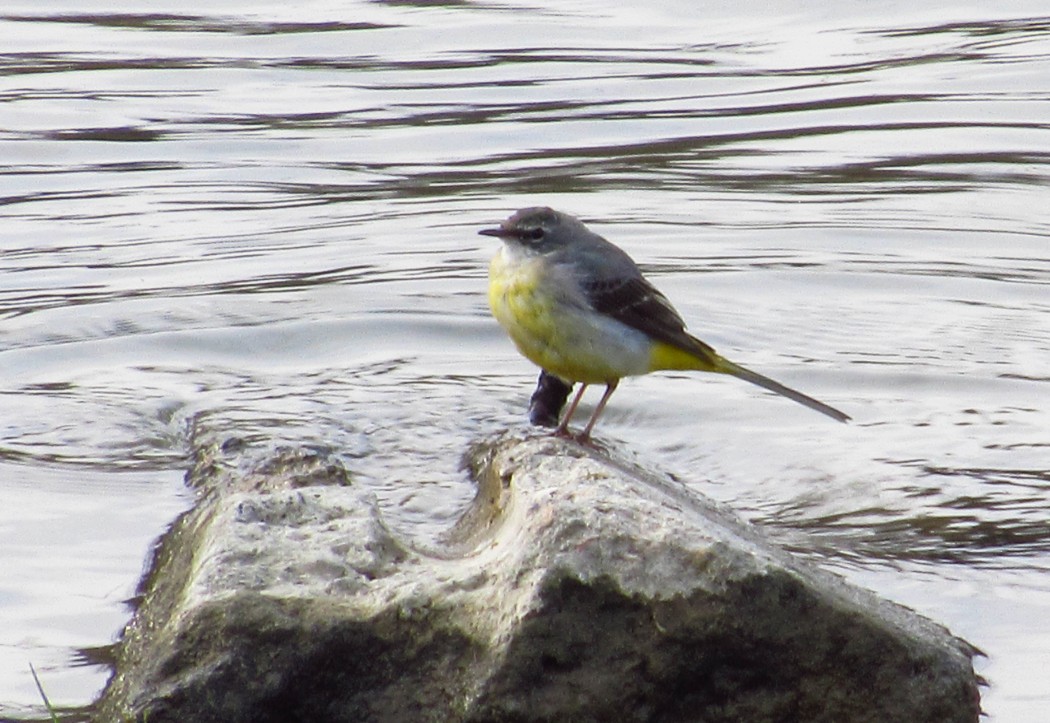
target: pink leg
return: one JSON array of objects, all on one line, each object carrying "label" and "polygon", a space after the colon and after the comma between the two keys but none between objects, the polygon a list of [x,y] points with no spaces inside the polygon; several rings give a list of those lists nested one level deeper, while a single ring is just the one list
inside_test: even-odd
[{"label": "pink leg", "polygon": [[571,418],[575,412],[582,398],[584,392],[588,385],[586,384],[581,384],[580,388],[565,413],[560,423],[554,432],[554,436],[559,436],[563,437],[570,436],[568,430],[568,425]]},{"label": "pink leg", "polygon": [[595,425],[598,418],[604,409],[609,399],[618,386],[618,379],[607,383],[606,389],[587,424],[579,438],[579,441],[585,441],[589,440],[591,432]]}]

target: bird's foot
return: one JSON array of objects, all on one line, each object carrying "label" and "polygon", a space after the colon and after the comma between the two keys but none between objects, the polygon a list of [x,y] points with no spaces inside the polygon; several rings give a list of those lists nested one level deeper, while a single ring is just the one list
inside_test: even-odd
[{"label": "bird's foot", "polygon": [[551,436],[562,439],[575,442],[581,445],[591,447],[595,445],[590,435],[583,432],[574,432],[566,428],[560,426],[552,432]]}]

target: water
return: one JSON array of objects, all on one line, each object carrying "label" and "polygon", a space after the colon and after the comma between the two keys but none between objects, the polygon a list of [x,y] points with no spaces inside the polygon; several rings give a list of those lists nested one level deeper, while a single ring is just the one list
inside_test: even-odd
[{"label": "water", "polygon": [[458,461],[470,440],[522,424],[535,375],[488,316],[483,288],[493,240],[475,234],[524,205],[547,204],[580,216],[635,257],[701,336],[727,355],[841,408],[857,420],[846,427],[732,381],[670,373],[623,383],[598,429],[599,436],[729,504],[800,554],[937,619],[981,648],[990,721],[1040,721],[1048,706],[1050,528],[1045,524],[1049,481],[1050,227],[1045,209],[1050,172],[1050,20],[1043,3],[785,3],[774,14],[742,4],[660,1],[641,10],[582,0],[542,4],[393,2],[215,3],[202,15],[174,3],[15,2],[0,10],[0,346],[0,718],[42,715],[28,663],[33,662],[55,704],[82,707],[106,681],[98,650],[116,639],[151,542],[192,499],[182,486],[191,420],[266,445],[300,443],[333,448],[406,534],[431,537],[452,521],[472,492]]}]

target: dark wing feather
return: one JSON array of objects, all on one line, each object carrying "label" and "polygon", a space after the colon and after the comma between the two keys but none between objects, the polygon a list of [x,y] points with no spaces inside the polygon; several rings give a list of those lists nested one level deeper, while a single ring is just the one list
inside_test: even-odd
[{"label": "dark wing feather", "polygon": [[634,274],[583,282],[583,289],[593,309],[643,333],[654,339],[690,353],[708,362],[711,370],[732,375],[784,396],[839,421],[845,422],[850,419],[848,415],[815,399],[762,375],[733,363],[721,357],[709,346],[686,332],[684,321],[666,298],[635,270]]},{"label": "dark wing feather", "polygon": [[635,276],[626,278],[596,280],[583,283],[583,287],[589,301],[594,309],[648,335],[657,340],[705,358],[718,358],[712,348],[686,332],[684,321],[664,295],[643,277]]}]

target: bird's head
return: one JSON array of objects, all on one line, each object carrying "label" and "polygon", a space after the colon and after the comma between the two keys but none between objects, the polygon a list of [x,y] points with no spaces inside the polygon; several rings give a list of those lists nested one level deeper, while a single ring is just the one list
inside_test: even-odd
[{"label": "bird's head", "polygon": [[490,228],[479,231],[481,235],[497,237],[506,243],[516,246],[532,253],[546,254],[555,251],[565,246],[573,237],[574,232],[585,229],[582,223],[575,218],[546,207],[533,207],[519,210],[496,228]]}]

